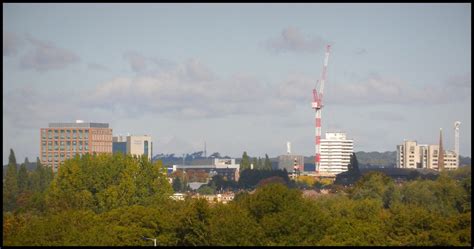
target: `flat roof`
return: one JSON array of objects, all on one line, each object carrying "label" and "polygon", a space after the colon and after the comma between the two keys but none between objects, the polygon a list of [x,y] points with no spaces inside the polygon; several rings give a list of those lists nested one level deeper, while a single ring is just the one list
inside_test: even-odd
[{"label": "flat roof", "polygon": [[88,123],[84,123],[60,122],[56,122],[54,123],[49,123],[49,128],[109,128],[109,124],[107,123],[91,123],[93,122]]}]

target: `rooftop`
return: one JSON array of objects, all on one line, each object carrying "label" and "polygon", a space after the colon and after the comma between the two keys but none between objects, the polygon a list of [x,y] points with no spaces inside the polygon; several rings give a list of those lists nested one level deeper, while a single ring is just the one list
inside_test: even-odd
[{"label": "rooftop", "polygon": [[85,123],[81,120],[77,120],[75,123],[71,122],[61,122],[49,123],[49,128],[109,128],[109,124],[107,123],[91,123],[93,122]]}]

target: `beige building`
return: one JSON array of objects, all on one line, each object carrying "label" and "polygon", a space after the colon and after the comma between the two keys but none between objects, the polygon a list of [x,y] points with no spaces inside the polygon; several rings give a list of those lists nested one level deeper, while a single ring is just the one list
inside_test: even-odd
[{"label": "beige building", "polygon": [[50,123],[48,128],[40,128],[40,160],[43,165],[51,166],[54,172],[57,172],[60,164],[67,159],[72,158],[77,154],[82,155],[88,153],[112,153],[112,130],[107,123],[85,123],[78,119],[75,123]]},{"label": "beige building", "polygon": [[[439,170],[438,167],[439,145],[426,145],[422,144],[418,145],[416,141],[410,140],[405,140],[403,144],[397,146],[397,157],[396,168],[426,168],[430,169]],[[445,169],[456,169],[458,165],[457,157],[454,151],[444,150],[444,164]]]},{"label": "beige building", "polygon": [[151,136],[147,135],[139,136],[133,136],[127,135],[129,136],[113,136],[113,152],[120,152],[137,156],[146,155],[150,161],[152,157],[152,140]]}]

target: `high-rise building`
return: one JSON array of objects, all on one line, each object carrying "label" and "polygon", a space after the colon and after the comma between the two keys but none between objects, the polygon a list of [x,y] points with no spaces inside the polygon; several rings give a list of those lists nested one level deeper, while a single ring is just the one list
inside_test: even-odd
[{"label": "high-rise building", "polygon": [[[403,144],[397,146],[397,159],[396,168],[426,168],[430,169],[439,170],[439,144],[431,145],[418,145],[416,141],[410,140],[405,140]],[[456,152],[448,150],[444,150],[443,156],[444,168],[449,170],[457,168],[457,161]]]},{"label": "high-rise building", "polygon": [[52,168],[55,173],[58,169],[60,164],[67,159],[72,158],[77,154],[82,155],[88,153],[112,153],[112,129],[110,128],[108,123],[85,123],[81,120],[78,120],[74,123],[49,123],[48,128],[40,128],[40,160],[42,164],[52,167]]},{"label": "high-rise building", "polygon": [[152,147],[153,145],[151,136],[146,135],[140,136],[132,136],[130,135],[126,136],[113,136],[113,153],[119,152],[133,155],[137,156],[146,155],[150,161],[152,157]]},{"label": "high-rise building", "polygon": [[327,132],[325,135],[325,139],[321,139],[321,149],[320,174],[335,175],[344,172],[348,170],[348,165],[350,162],[350,158],[353,152],[353,140],[347,138],[345,133],[337,132],[339,133],[331,133]]}]

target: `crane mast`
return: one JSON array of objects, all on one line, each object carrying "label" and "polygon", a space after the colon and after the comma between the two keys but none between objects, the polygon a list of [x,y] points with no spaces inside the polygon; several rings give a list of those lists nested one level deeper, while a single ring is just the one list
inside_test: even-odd
[{"label": "crane mast", "polygon": [[324,84],[326,80],[327,69],[329,56],[330,52],[330,45],[327,45],[321,78],[322,79],[317,81],[321,84],[319,84],[319,89],[313,89],[313,97],[312,108],[315,109],[315,168],[316,174],[319,174],[320,168],[321,150],[320,146],[321,136],[321,113],[323,105],[322,98],[323,98]]}]

